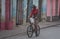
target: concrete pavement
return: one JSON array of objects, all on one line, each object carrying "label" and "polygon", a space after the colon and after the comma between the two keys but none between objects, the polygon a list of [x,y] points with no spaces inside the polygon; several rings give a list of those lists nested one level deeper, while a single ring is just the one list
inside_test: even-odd
[{"label": "concrete pavement", "polygon": [[[20,34],[25,33],[27,28],[28,24],[27,25],[23,26],[25,25],[19,25],[19,27],[16,27],[16,28],[12,30],[8,30],[0,31],[0,39],[3,38],[5,38],[13,36]],[[52,26],[59,25],[60,23],[60,21],[55,21],[57,22],[40,22],[39,24],[41,28],[41,29],[46,28]]]},{"label": "concrete pavement", "polygon": [[27,37],[26,33],[15,35],[17,36],[6,37],[8,38],[1,38],[4,39],[60,39],[60,25],[55,25],[57,26],[47,28],[45,29],[41,29],[40,32],[40,36],[38,37],[35,36],[35,32],[32,37],[33,38],[28,38],[28,35]]}]

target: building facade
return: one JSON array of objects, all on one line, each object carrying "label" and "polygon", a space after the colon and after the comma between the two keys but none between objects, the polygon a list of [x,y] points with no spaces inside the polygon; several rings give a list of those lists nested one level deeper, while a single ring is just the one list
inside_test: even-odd
[{"label": "building facade", "polygon": [[0,30],[3,30],[8,29],[6,30],[11,29],[13,29],[13,26],[17,25],[21,25],[24,24],[25,25],[27,23],[28,19],[28,17],[32,9],[32,6],[33,4],[36,5],[39,10],[39,14],[38,17],[39,15],[39,20],[42,21],[46,21],[44,22],[49,21],[54,21],[59,20],[60,16],[60,10],[59,12],[60,8],[60,2],[59,4],[60,0],[0,0],[0,18],[1,16],[0,21],[1,19],[0,23],[1,27],[0,25]]}]

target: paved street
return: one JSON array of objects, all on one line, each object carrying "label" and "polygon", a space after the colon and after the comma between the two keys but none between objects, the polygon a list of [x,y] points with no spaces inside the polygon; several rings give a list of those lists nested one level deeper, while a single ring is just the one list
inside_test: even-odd
[{"label": "paved street", "polygon": [[60,39],[60,25],[55,26],[42,29],[41,30],[40,36],[39,37],[35,37],[34,34],[32,38],[28,38],[26,34],[26,33],[15,35],[17,36],[13,36],[6,38],[2,38],[5,39]]}]

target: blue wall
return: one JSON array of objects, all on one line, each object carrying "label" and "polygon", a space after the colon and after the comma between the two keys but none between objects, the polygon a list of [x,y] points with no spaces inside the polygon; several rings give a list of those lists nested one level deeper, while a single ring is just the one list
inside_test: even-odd
[{"label": "blue wall", "polygon": [[16,16],[16,1],[18,0],[11,0],[11,8],[10,6],[11,10],[11,18],[12,18]]},{"label": "blue wall", "polygon": [[16,14],[16,0],[13,0],[13,16],[17,15]]},{"label": "blue wall", "polygon": [[22,4],[23,10],[23,18],[26,19],[27,9],[27,0],[23,0],[23,6]]},{"label": "blue wall", "polygon": [[45,13],[47,8],[47,0],[43,0],[42,5],[42,12]]},{"label": "blue wall", "polygon": [[29,7],[28,10],[29,8],[28,16],[31,12],[33,3],[33,0],[30,0],[29,3]]}]

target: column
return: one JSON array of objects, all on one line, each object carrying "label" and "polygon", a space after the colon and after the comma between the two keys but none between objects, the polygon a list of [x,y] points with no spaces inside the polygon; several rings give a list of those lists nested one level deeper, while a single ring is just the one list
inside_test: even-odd
[{"label": "column", "polygon": [[5,0],[5,19],[6,25],[5,26],[7,30],[9,26],[10,16],[10,0]]},{"label": "column", "polygon": [[39,2],[38,6],[39,10],[39,13],[38,15],[39,21],[41,21],[41,17],[42,9],[41,11],[42,7],[42,1],[44,0],[39,0],[38,4]]},{"label": "column", "polygon": [[59,0],[58,1],[58,17],[59,15],[59,7],[60,3],[59,5]]},{"label": "column", "polygon": [[56,11],[55,9],[56,13],[55,15],[58,16],[58,0],[55,1],[56,7]]},{"label": "column", "polygon": [[23,24],[23,14],[22,3],[23,0],[21,0],[20,3],[19,8],[20,10],[19,21],[20,24]]},{"label": "column", "polygon": [[1,0],[1,7],[2,5],[1,10],[1,30],[5,30],[5,0]]},{"label": "column", "polygon": [[16,25],[16,10],[17,0],[11,0],[11,4],[10,2],[11,6],[10,9],[11,7],[10,12],[11,12],[10,15],[11,13],[10,18],[13,22],[13,26],[15,27]]},{"label": "column", "polygon": [[50,0],[50,20],[52,23],[53,11],[53,0]]},{"label": "column", "polygon": [[55,16],[56,16],[56,0],[52,0],[52,15]]},{"label": "column", "polygon": [[58,16],[58,0],[53,0],[53,6],[52,4],[53,8],[52,7],[53,10],[53,21],[57,21],[59,19]]},{"label": "column", "polygon": [[47,21],[52,21],[52,0],[47,0]]},{"label": "column", "polygon": [[27,0],[27,23],[28,21],[28,16],[29,16],[32,9],[33,1],[34,0]]},{"label": "column", "polygon": [[16,16],[17,19],[16,20],[18,25],[24,24],[23,23],[23,14],[22,5],[22,1],[24,0],[16,0],[18,1],[17,4],[17,16],[16,14],[17,18]]},{"label": "column", "polygon": [[1,28],[1,0],[0,1],[0,30]]},{"label": "column", "polygon": [[23,10],[23,25],[26,25],[26,21],[27,11],[27,0],[23,0],[23,6],[22,4]]},{"label": "column", "polygon": [[60,18],[60,0],[59,1],[59,20]]},{"label": "column", "polygon": [[46,17],[47,13],[46,14],[47,8],[47,0],[43,0],[42,5],[42,14],[41,12],[42,16],[41,14],[42,17],[42,21],[45,22],[46,21]]}]

